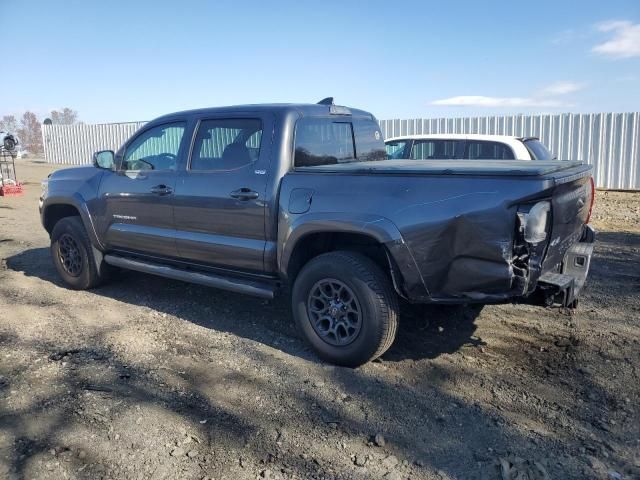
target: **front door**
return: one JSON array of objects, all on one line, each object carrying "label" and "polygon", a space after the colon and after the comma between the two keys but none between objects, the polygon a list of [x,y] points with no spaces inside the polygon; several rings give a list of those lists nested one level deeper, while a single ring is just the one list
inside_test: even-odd
[{"label": "front door", "polygon": [[198,124],[191,151],[191,156],[184,170],[180,172],[175,189],[174,208],[177,248],[182,259],[189,262],[236,270],[259,272],[263,270],[263,258],[265,246],[265,197],[271,138],[272,121],[269,117],[248,115],[242,117],[202,118]]},{"label": "front door", "polygon": [[128,142],[116,172],[106,172],[100,186],[100,200],[103,213],[101,226],[107,249],[112,250],[121,250],[156,256],[177,257],[172,200],[176,183],[176,173],[184,147],[185,122],[171,122],[150,127],[140,132]]}]

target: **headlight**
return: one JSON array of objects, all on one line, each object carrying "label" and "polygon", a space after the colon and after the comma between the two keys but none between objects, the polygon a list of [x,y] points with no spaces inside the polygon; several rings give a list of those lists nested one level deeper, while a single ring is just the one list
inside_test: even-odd
[{"label": "headlight", "polygon": [[550,203],[547,201],[542,201],[535,204],[526,215],[524,234],[525,241],[532,244],[537,244],[545,240],[547,236],[547,230],[548,218],[550,210]]},{"label": "headlight", "polygon": [[48,192],[48,180],[45,180],[41,181],[41,198],[44,198]]}]

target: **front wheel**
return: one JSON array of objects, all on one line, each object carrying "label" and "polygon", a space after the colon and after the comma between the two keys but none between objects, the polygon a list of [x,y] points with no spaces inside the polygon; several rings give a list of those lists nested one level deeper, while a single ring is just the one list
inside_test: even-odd
[{"label": "front wheel", "polygon": [[91,244],[80,217],[74,216],[63,218],[56,223],[51,234],[51,245],[50,249],[56,269],[66,285],[73,289],[80,290],[88,289],[98,286],[107,276],[108,267],[103,261],[98,268],[95,261]]},{"label": "front wheel", "polygon": [[338,365],[357,367],[382,355],[391,345],[395,337],[398,323],[398,298],[388,278],[376,263],[358,252],[338,251],[320,255],[307,263],[297,277],[293,286],[292,297],[293,314],[299,330],[321,359]]}]

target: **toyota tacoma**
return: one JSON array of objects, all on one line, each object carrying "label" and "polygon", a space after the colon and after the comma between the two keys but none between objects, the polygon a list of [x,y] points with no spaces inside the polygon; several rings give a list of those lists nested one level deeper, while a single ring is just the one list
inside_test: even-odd
[{"label": "toyota tacoma", "polygon": [[294,319],[301,333],[321,358],[340,365],[358,366],[383,354],[392,345],[398,324],[399,302],[448,304],[522,302],[574,307],[588,272],[595,234],[588,224],[595,194],[590,166],[568,161],[497,161],[388,159],[379,125],[371,113],[334,104],[330,97],[317,104],[271,104],[202,109],[170,114],[147,123],[117,151],[95,152],[92,165],[55,171],[44,184],[40,202],[41,220],[51,239],[51,254],[58,273],[71,289],[89,289],[103,283],[112,268],[128,269],[266,298],[283,291],[290,293]]}]

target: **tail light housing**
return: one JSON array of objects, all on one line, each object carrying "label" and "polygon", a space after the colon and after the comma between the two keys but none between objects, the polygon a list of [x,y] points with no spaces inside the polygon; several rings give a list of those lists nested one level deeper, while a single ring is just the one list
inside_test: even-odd
[{"label": "tail light housing", "polygon": [[548,218],[550,214],[551,206],[549,201],[542,201],[535,204],[525,216],[524,233],[524,237],[525,241],[531,244],[538,244],[542,242],[547,238],[548,222]]}]

